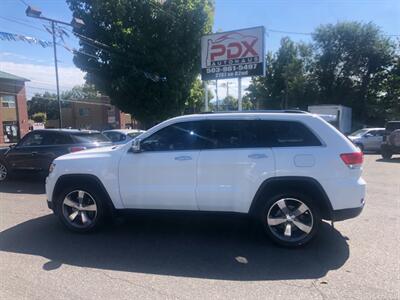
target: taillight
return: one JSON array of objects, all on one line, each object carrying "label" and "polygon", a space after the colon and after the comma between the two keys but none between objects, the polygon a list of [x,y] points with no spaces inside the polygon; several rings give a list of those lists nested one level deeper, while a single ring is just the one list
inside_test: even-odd
[{"label": "taillight", "polygon": [[351,153],[346,153],[340,154],[340,156],[343,162],[350,168],[354,168],[359,167],[362,165],[363,161],[363,153],[361,152],[355,152]]},{"label": "taillight", "polygon": [[69,150],[71,153],[81,151],[86,149],[86,147],[80,146],[72,146],[74,147],[70,147]]}]

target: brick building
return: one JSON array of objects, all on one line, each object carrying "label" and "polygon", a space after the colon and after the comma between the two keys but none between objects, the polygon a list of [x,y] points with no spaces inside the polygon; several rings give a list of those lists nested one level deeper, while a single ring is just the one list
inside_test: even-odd
[{"label": "brick building", "polygon": [[[126,118],[126,114],[122,112],[114,106],[110,104],[110,98],[104,96],[99,99],[98,98],[94,100],[87,99],[79,101],[64,102],[62,108],[62,126],[65,128],[101,130],[121,128],[131,127],[131,120]],[[47,120],[46,125],[47,128],[54,128],[58,127],[58,120]]]},{"label": "brick building", "polygon": [[0,71],[0,144],[7,143],[14,143],[19,141],[29,130],[25,86],[25,82],[29,81],[29,80],[12,74]]}]

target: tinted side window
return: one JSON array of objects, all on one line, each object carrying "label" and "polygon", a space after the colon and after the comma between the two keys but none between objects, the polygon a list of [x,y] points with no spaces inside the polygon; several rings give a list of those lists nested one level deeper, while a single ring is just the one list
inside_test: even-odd
[{"label": "tinted side window", "polygon": [[68,136],[64,134],[55,132],[47,132],[44,137],[44,145],[61,145],[70,144],[72,143],[72,139]]},{"label": "tinted side window", "polygon": [[26,147],[29,146],[40,146],[44,145],[44,136],[43,132],[31,132],[30,134],[25,137],[21,145],[22,146]]},{"label": "tinted side window", "polygon": [[199,149],[198,139],[197,134],[197,127],[195,122],[183,122],[179,123],[173,124],[158,131],[142,141],[141,146],[144,151],[169,151],[188,150]]},{"label": "tinted side window", "polygon": [[208,120],[206,121],[199,121],[199,131],[198,129],[199,141],[203,149],[213,149],[236,148],[248,148],[261,147],[265,146],[263,141],[260,137],[256,121],[250,120]]},{"label": "tinted side window", "polygon": [[272,147],[288,147],[311,146],[321,146],[321,143],[315,135],[303,124],[299,122],[291,121],[265,121],[265,126],[269,128],[267,131],[271,136],[264,136],[265,139],[271,141]]}]

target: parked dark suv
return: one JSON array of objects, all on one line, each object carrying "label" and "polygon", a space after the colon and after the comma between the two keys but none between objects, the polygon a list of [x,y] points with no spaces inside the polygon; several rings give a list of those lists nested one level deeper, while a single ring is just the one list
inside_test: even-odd
[{"label": "parked dark suv", "polygon": [[30,171],[35,172],[41,172],[46,175],[53,160],[62,155],[69,153],[97,147],[107,146],[112,144],[110,140],[99,132],[95,131],[64,129],[49,129],[45,130],[35,130],[27,134],[18,144],[5,148],[0,148],[0,181],[4,181],[11,173],[25,173]]},{"label": "parked dark suv", "polygon": [[385,159],[389,159],[391,158],[393,154],[400,154],[400,121],[391,121],[386,124],[385,128],[385,132],[383,136],[383,142],[381,146],[381,153],[383,158]]}]

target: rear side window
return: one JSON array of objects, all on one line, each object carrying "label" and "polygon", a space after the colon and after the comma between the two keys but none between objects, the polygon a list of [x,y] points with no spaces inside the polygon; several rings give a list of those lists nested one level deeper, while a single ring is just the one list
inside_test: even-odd
[{"label": "rear side window", "polygon": [[271,142],[273,147],[291,147],[314,146],[321,146],[321,143],[317,137],[303,124],[299,122],[291,121],[267,121],[264,125],[266,127],[271,127],[266,130],[266,136],[264,133],[264,138]]},{"label": "rear side window", "polygon": [[99,142],[97,143],[106,142],[110,142],[110,141],[107,137],[100,133],[78,132],[73,132],[75,133],[71,133],[71,135],[75,143],[88,143]]},{"label": "rear side window", "polygon": [[318,139],[306,126],[299,122],[289,121],[252,120],[251,120],[209,120],[205,121],[200,121],[198,133],[199,141],[202,149],[244,148],[275,147],[289,147],[312,146],[320,146],[321,142]]}]

